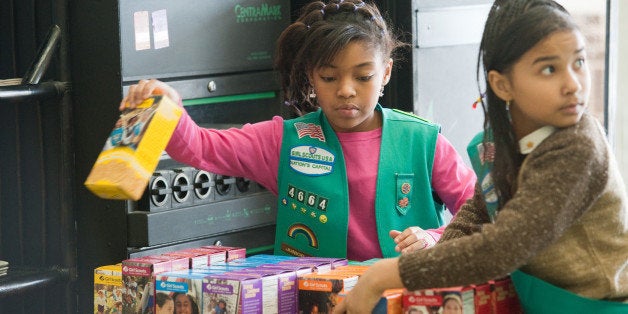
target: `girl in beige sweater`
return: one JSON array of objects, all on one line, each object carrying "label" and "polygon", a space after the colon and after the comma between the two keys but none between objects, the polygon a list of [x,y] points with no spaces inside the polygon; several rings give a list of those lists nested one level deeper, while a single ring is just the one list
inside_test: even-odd
[{"label": "girl in beige sweater", "polygon": [[[628,279],[628,209],[626,205],[626,190],[603,130],[595,119],[586,113],[590,87],[590,74],[586,63],[585,40],[570,16],[560,5],[550,0],[498,0],[494,4],[487,19],[479,55],[487,88],[485,108],[486,120],[484,141],[480,164],[490,165],[493,155],[495,160],[487,173],[479,171],[475,196],[466,203],[446,230],[438,245],[432,248],[377,262],[364,274],[335,313],[367,313],[376,303],[385,289],[403,287],[409,290],[477,284],[511,274],[525,310],[532,313],[579,313],[591,308],[596,313],[628,313]],[[494,154],[487,142],[494,138]]]}]

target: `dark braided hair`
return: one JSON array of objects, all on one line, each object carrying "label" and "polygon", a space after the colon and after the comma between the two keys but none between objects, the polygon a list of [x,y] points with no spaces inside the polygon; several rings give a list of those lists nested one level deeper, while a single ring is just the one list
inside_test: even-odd
[{"label": "dark braided hair", "polygon": [[162,292],[158,292],[155,296],[155,302],[159,307],[163,307],[165,303],[169,300],[173,300],[171,296],[167,294]]},{"label": "dark braided hair", "polygon": [[311,2],[302,9],[300,17],[296,21],[283,31],[278,40],[275,58],[275,67],[279,74],[281,87],[283,91],[285,103],[293,108],[298,116],[318,109],[316,102],[308,97],[308,92],[311,87],[308,76],[315,68],[331,63],[335,56],[351,42],[359,41],[376,49],[386,57],[392,57],[396,49],[405,45],[395,36],[386,23],[376,5],[358,0],[331,0],[326,4],[321,1]]},{"label": "dark braided hair", "polygon": [[510,199],[516,189],[516,179],[519,168],[523,161],[523,157],[520,153],[518,143],[511,125],[509,113],[505,101],[499,98],[491,88],[488,82],[488,73],[493,70],[506,75],[518,60],[529,50],[549,35],[558,31],[578,29],[566,10],[562,6],[551,0],[496,0],[489,13],[480,45],[477,68],[477,78],[479,86],[483,75],[486,91],[486,102],[482,99],[482,105],[485,115],[484,128],[485,144],[488,140],[488,135],[492,133],[495,146],[495,157],[493,169],[491,173],[499,200],[499,209]]}]

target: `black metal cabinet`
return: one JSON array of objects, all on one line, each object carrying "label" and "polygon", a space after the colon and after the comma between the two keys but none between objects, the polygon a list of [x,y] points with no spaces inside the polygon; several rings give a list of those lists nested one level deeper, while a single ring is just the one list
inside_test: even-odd
[{"label": "black metal cabinet", "polygon": [[0,86],[0,145],[2,149],[0,156],[0,259],[9,262],[8,274],[0,276],[0,313],[58,313],[71,312],[74,297],[70,287],[75,280],[75,252],[71,202],[70,157],[65,146],[69,135],[64,127],[63,109],[67,104],[65,93],[67,85],[61,82],[50,81],[39,84]]},{"label": "black metal cabinet", "polygon": [[[243,0],[223,1],[189,0],[182,2],[162,0],[129,0],[107,1],[84,0],[70,2],[71,41],[70,45],[73,83],[73,122],[75,165],[75,207],[77,232],[78,312],[83,313],[93,310],[93,271],[96,267],[119,262],[126,258],[158,253],[179,248],[214,244],[217,240],[228,246],[243,246],[254,251],[271,250],[274,237],[274,221],[276,202],[273,195],[253,183],[242,184],[245,178],[227,178],[214,174],[205,174],[213,191],[201,197],[193,193],[192,185],[200,171],[169,161],[165,155],[151,180],[166,183],[170,188],[168,198],[159,203],[148,197],[138,202],[99,199],[81,184],[87,176],[119,114],[117,106],[128,86],[143,78],[157,78],[168,82],[180,92],[190,116],[199,124],[235,125],[267,119],[281,113],[281,103],[272,65],[272,58],[276,37],[289,24],[290,0]],[[234,214],[244,208],[260,207],[260,216],[234,220]],[[212,225],[199,222],[220,221]],[[186,192],[192,193],[188,196],[175,194]]]}]

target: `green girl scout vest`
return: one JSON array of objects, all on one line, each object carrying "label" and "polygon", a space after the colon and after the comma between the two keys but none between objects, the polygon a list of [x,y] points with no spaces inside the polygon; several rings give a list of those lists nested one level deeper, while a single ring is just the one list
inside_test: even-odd
[{"label": "green girl scout vest", "polygon": [[[566,313],[574,314],[581,313],[611,314],[628,313],[628,304],[616,302],[587,298],[558,287],[520,270],[516,270],[510,275],[525,313],[543,314]],[[482,145],[484,133],[480,132],[471,141],[467,149],[473,168],[478,178],[477,182],[480,184],[491,220],[495,218],[497,206],[497,197],[490,174],[494,153],[494,147],[492,142],[492,136],[489,135],[489,143]]]},{"label": "green girl scout vest", "polygon": [[[341,146],[335,133],[322,111],[318,110],[299,118],[285,121],[278,177],[278,211],[274,254],[281,255],[332,257],[346,257],[349,207],[347,175]],[[439,131],[438,127],[413,115],[395,110],[385,109],[378,105],[375,109],[381,112],[383,117],[382,136],[375,203],[375,211],[379,244],[384,257],[396,256],[395,244],[387,232],[392,229],[403,230],[411,225],[427,229],[440,227],[443,223],[443,206],[434,200],[431,190],[431,173],[437,136]]]}]

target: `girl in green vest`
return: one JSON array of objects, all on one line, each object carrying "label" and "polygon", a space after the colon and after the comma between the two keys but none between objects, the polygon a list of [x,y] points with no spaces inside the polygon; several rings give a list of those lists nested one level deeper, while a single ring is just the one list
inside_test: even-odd
[{"label": "girl in green vest", "polygon": [[[300,17],[281,34],[278,40],[275,63],[285,100],[301,116],[293,119],[276,118],[227,130],[201,128],[184,113],[165,151],[176,160],[213,173],[248,178],[261,184],[278,196],[275,254],[343,257],[359,261],[380,257],[389,257],[430,246],[440,237],[445,222],[443,204],[453,213],[473,194],[475,175],[435,125],[413,115],[382,107],[378,102],[392,72],[394,52],[405,44],[398,40],[375,5],[358,0],[334,0],[327,3],[315,1],[305,6]],[[143,80],[130,88],[119,109],[131,108],[158,89],[177,101],[181,99],[177,92],[161,81]]]},{"label": "girl in green vest", "polygon": [[478,177],[475,195],[463,207],[435,247],[376,262],[361,278],[335,313],[369,313],[385,289],[403,287],[411,290],[479,284],[510,274],[524,309],[527,313],[628,313],[628,211],[625,186],[603,129],[595,118],[586,112],[590,81],[584,37],[566,10],[552,0],[497,0],[494,4],[487,19],[480,48],[478,67],[483,64],[483,71],[478,76],[486,80],[479,86],[486,86],[486,100],[482,102],[486,117],[484,131],[468,148]]}]

